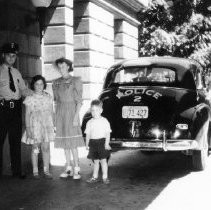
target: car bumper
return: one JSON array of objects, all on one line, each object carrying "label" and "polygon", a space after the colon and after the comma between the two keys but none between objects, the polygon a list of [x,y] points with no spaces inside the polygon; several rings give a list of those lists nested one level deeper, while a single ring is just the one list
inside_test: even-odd
[{"label": "car bumper", "polygon": [[159,140],[147,141],[140,141],[116,140],[111,140],[110,143],[111,147],[116,148],[138,148],[144,150],[150,150],[157,151],[155,150],[162,151],[176,151],[191,150],[195,150],[199,149],[199,145],[197,141],[188,139],[184,139],[180,140],[167,140],[163,141]]}]

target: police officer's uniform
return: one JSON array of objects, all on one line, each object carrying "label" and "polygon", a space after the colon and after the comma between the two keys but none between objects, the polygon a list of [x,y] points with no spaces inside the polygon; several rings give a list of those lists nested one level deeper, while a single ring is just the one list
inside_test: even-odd
[{"label": "police officer's uniform", "polygon": [[[0,175],[2,175],[2,165],[3,147],[6,136],[8,134],[9,143],[10,147],[11,167],[13,176],[22,178],[21,163],[21,147],[22,125],[22,114],[21,112],[22,108],[21,95],[28,95],[30,91],[28,90],[20,73],[17,69],[12,66],[10,66],[5,62],[0,65]],[[2,46],[2,51],[3,55],[12,53],[17,55],[18,51],[18,45],[15,43],[7,43]]]}]

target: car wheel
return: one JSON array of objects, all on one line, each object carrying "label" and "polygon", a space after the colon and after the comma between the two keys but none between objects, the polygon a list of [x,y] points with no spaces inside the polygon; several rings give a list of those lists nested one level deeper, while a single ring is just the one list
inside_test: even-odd
[{"label": "car wheel", "polygon": [[201,139],[202,145],[202,149],[200,150],[193,150],[192,159],[193,168],[196,170],[201,171],[199,170],[203,170],[205,169],[208,158],[208,126],[206,126],[206,122],[205,124],[202,129],[203,129],[203,133],[200,137],[204,139]]}]

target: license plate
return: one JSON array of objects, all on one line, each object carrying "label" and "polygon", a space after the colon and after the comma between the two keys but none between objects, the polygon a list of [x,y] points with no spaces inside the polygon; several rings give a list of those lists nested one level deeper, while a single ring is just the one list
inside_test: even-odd
[{"label": "license plate", "polygon": [[125,118],[129,118],[144,119],[148,118],[148,107],[146,106],[123,106],[122,109],[122,117]]}]

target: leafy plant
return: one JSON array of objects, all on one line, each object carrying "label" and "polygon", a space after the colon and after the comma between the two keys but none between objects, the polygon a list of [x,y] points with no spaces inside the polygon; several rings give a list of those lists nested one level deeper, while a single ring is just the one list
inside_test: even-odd
[{"label": "leafy plant", "polygon": [[139,30],[139,52],[140,56],[148,56],[157,55],[162,56],[167,55],[191,58],[197,60],[204,68],[204,73],[211,71],[211,18],[210,11],[207,9],[210,3],[206,0],[175,0],[169,5],[164,1],[153,0],[150,7],[139,13],[139,19],[141,23]]}]

